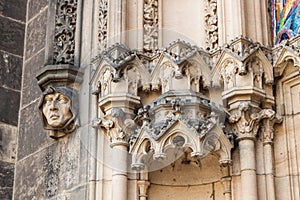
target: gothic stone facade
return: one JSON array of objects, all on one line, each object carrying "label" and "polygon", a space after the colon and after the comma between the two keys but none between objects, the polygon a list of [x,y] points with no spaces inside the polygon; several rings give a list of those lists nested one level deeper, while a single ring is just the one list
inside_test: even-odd
[{"label": "gothic stone facade", "polygon": [[[12,146],[16,143],[16,159],[12,149],[9,157],[1,157],[1,165],[11,181],[7,185],[1,175],[1,198],[6,199],[51,199],[155,200],[159,199],[292,200],[300,200],[299,179],[299,151],[297,147],[300,141],[299,112],[300,87],[299,62],[300,37],[295,37],[276,46],[272,46],[271,26],[268,10],[268,1],[176,0],[27,0],[26,15],[8,16],[9,4],[0,2],[1,16],[21,29],[18,33],[22,36],[10,40],[17,41],[24,37],[24,45],[17,50],[13,44],[1,43],[4,70],[11,70],[23,61],[22,84],[3,83],[2,89],[8,94],[18,95],[21,89],[21,100],[1,94],[0,99],[16,99],[16,102],[0,101],[7,110],[19,110],[19,122],[8,112],[1,112],[1,133],[8,135]],[[1,64],[1,78],[9,74],[21,77],[20,73],[4,73]],[[14,172],[13,196],[11,194],[13,168]],[[20,108],[14,106],[20,101]]]}]

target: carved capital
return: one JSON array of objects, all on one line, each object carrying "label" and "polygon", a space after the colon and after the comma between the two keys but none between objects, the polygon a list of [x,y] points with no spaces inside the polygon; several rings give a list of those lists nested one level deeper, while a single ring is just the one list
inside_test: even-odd
[{"label": "carved capital", "polygon": [[133,134],[136,128],[135,121],[129,118],[126,119],[126,116],[123,110],[119,108],[113,108],[111,114],[112,115],[105,118],[95,120],[95,125],[96,127],[100,127],[109,138],[111,143],[111,146],[119,145],[123,145],[128,146],[130,138]]},{"label": "carved capital", "polygon": [[274,134],[274,125],[277,123],[281,123],[283,119],[282,118],[281,116],[275,113],[275,111],[269,113],[269,117],[263,120],[262,130],[263,138],[263,143],[265,144],[269,144],[273,142]]},{"label": "carved capital", "polygon": [[258,112],[253,109],[249,102],[241,102],[238,108],[238,112],[230,116],[229,121],[229,122],[234,124],[236,128],[235,133],[238,137],[238,139],[254,139],[256,136],[259,128],[259,124],[262,119],[271,119],[274,117],[275,113],[276,112],[271,109],[264,109]]}]

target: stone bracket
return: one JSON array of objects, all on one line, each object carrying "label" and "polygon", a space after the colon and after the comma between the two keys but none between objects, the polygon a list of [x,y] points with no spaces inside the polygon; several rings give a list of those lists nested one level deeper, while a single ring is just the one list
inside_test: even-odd
[{"label": "stone bracket", "polygon": [[36,77],[38,81],[38,85],[39,85],[42,91],[44,91],[49,85],[60,86],[68,86],[72,88],[77,88],[78,85],[82,82],[83,72],[82,70],[72,65],[65,64],[67,65],[48,65],[43,68],[37,73]]}]

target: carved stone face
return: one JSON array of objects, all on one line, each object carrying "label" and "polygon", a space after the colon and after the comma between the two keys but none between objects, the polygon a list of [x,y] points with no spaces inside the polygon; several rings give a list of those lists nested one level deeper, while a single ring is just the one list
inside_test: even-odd
[{"label": "carved stone face", "polygon": [[71,102],[69,98],[65,95],[64,94],[59,92],[56,92],[52,94],[48,94],[44,97],[42,111],[46,119],[48,124],[53,127],[61,127],[65,125],[72,117],[71,106]]}]

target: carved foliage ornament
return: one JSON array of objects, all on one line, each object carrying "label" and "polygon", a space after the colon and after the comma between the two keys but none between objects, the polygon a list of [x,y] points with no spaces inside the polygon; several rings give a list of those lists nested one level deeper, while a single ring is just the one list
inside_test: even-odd
[{"label": "carved foliage ornament", "polygon": [[55,28],[54,43],[54,64],[74,64],[75,39],[75,34],[77,14],[77,0],[57,0],[56,9]]},{"label": "carved foliage ornament", "polygon": [[44,91],[39,104],[39,109],[44,129],[50,130],[50,137],[55,138],[63,137],[65,135],[72,132],[76,129],[76,125],[78,125],[77,117],[78,103],[77,98],[77,94],[74,90],[67,88],[63,87],[59,87],[55,88],[51,86]]},{"label": "carved foliage ornament", "polygon": [[106,0],[100,0],[99,5],[99,12],[98,29],[99,27],[98,36],[99,46],[100,50],[104,50],[107,46],[107,30],[108,12],[108,1]]},{"label": "carved foliage ornament", "polygon": [[207,37],[206,38],[206,48],[209,50],[216,48],[218,44],[218,26],[217,7],[217,0],[206,0],[205,11],[205,21],[206,25],[205,28]]},{"label": "carved foliage ornament", "polygon": [[123,110],[119,108],[113,108],[111,113],[111,117],[107,118],[100,118],[95,120],[94,122],[94,126],[97,127],[101,127],[105,132],[105,133],[109,138],[112,146],[115,145],[123,145],[127,146],[130,138],[133,134],[136,128],[135,121],[127,117]]},{"label": "carved foliage ornament", "polygon": [[156,48],[157,50],[158,46],[158,0],[144,0],[144,18],[143,16],[144,22],[144,52],[149,53],[153,53]]},{"label": "carved foliage ornament", "polygon": [[237,113],[230,116],[229,121],[230,123],[234,123],[235,124],[237,128],[236,133],[239,138],[250,137],[255,137],[259,128],[259,122],[263,119],[270,119],[274,118],[276,112],[271,109],[264,109],[258,112],[252,112],[250,103],[248,102],[241,102],[239,106],[238,111]]}]

